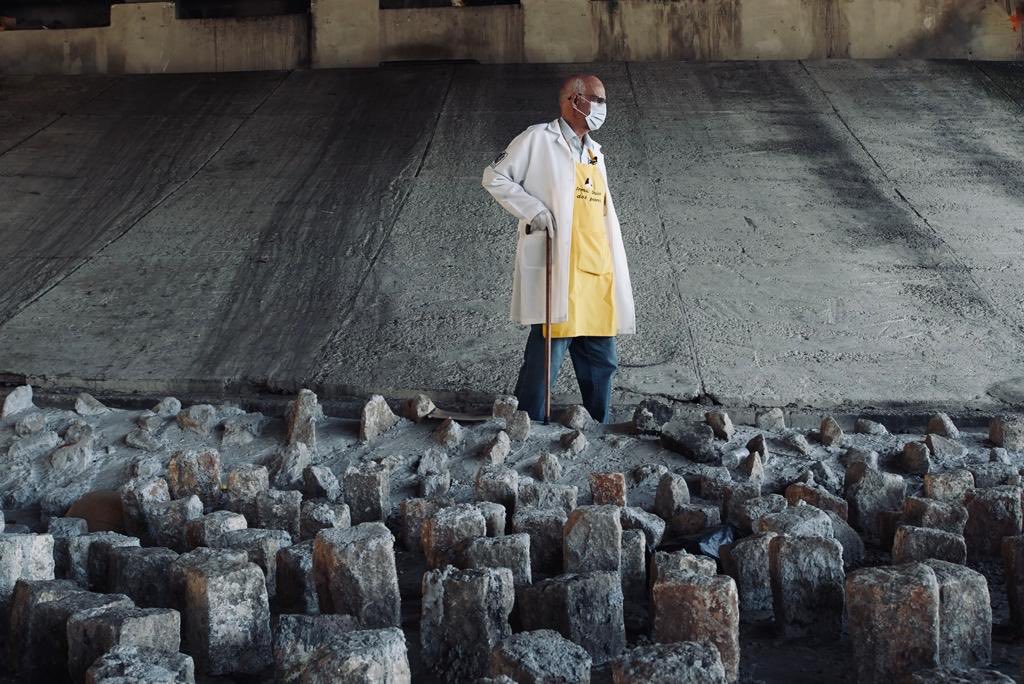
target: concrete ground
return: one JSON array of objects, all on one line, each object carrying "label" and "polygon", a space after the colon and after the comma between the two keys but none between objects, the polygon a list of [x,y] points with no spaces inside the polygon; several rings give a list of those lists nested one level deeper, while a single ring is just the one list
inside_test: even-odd
[{"label": "concrete ground", "polygon": [[[556,86],[573,65],[407,65],[368,70],[105,77],[0,78],[0,372],[46,389],[198,396],[269,393],[311,387],[324,399],[431,392],[439,401],[487,397],[512,390],[527,332],[507,316],[515,238],[514,223],[479,186],[481,169],[525,126],[554,118]],[[998,408],[1024,404],[1024,371],[1017,369],[1024,343],[1024,127],[1024,65],[1011,63],[818,61],[814,62],[595,64],[610,96],[609,121],[595,137],[603,143],[634,282],[639,334],[620,338],[616,401],[626,405],[646,395],[747,405]],[[568,363],[559,382],[567,401],[576,387]]]}]

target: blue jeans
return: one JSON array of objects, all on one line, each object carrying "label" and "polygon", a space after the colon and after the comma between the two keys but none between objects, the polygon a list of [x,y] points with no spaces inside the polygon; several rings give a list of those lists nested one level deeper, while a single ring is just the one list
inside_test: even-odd
[{"label": "blue jeans", "polygon": [[[617,368],[615,337],[552,338],[551,370],[550,382],[553,386],[568,348],[581,393],[583,405],[594,419],[601,423],[607,422],[610,416],[612,378]],[[545,404],[544,371],[545,345],[541,324],[533,324],[530,330],[515,391],[520,410],[527,411],[532,420],[543,420]]]}]

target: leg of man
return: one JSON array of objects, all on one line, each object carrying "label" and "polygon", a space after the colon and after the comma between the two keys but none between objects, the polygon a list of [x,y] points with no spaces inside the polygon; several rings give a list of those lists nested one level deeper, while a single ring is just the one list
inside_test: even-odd
[{"label": "leg of man", "polygon": [[[541,324],[533,324],[531,328],[524,353],[524,359],[520,369],[515,391],[519,404],[519,409],[527,411],[532,420],[543,420],[545,405],[544,367],[545,363],[545,343]],[[549,382],[553,385],[558,375],[567,348],[571,338],[552,338],[551,374]]]},{"label": "leg of man", "polygon": [[595,420],[601,423],[609,422],[610,412],[612,379],[617,367],[617,358],[615,337],[578,337],[573,339],[569,349],[573,365],[581,393],[584,406]]}]

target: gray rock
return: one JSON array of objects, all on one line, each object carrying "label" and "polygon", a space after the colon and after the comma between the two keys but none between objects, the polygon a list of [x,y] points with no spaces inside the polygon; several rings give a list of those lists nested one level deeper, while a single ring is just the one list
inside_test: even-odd
[{"label": "gray rock", "polygon": [[219,421],[216,407],[208,404],[197,404],[182,410],[177,414],[177,423],[183,431],[196,433],[202,436],[208,436]]},{"label": "gray rock", "polygon": [[46,455],[60,445],[61,441],[56,432],[48,430],[22,436],[12,441],[7,450],[8,461],[13,464],[28,463]]},{"label": "gray rock", "polygon": [[54,580],[53,537],[49,534],[19,534],[5,533],[0,535],[0,607],[10,599],[18,580]]},{"label": "gray rock", "polygon": [[940,412],[930,418],[927,426],[926,433],[939,435],[954,440],[960,438],[960,432],[951,419],[946,413]]},{"label": "gray rock", "polygon": [[302,502],[300,513],[300,536],[302,540],[313,539],[322,529],[337,528],[346,528],[351,526],[351,516],[347,504],[334,503],[323,500],[312,500]]},{"label": "gray rock", "polygon": [[831,520],[825,512],[817,507],[807,505],[789,506],[783,511],[763,516],[759,519],[758,532],[772,532],[798,537],[808,537],[813,536],[832,537],[832,525]]},{"label": "gray rock", "polygon": [[417,423],[421,422],[437,408],[431,398],[426,395],[421,393],[412,398],[406,400],[403,407],[405,417]]},{"label": "gray rock", "polygon": [[151,452],[161,451],[164,447],[163,440],[149,431],[141,428],[136,428],[125,435],[124,441],[127,446],[144,451]]},{"label": "gray rock", "polygon": [[405,684],[412,681],[404,635],[398,627],[348,632],[330,640],[318,647],[307,666],[298,675],[300,681],[306,684],[361,684],[371,682],[385,684]]},{"label": "gray rock", "polygon": [[316,424],[324,418],[324,414],[316,394],[308,389],[301,389],[296,399],[289,403],[286,416],[287,426],[287,445],[305,444],[312,453],[317,449],[316,431]]},{"label": "gray rock", "polygon": [[877,683],[897,681],[915,671],[939,666],[940,620],[939,604],[940,590],[936,574],[927,564],[911,563],[906,565],[865,568],[851,573],[846,580],[846,596],[848,629],[853,655],[852,660],[858,682]]},{"label": "gray rock", "polygon": [[962,505],[967,495],[975,486],[974,476],[970,471],[962,469],[957,469],[940,473],[930,473],[924,477],[924,486],[925,496],[940,501]]},{"label": "gray rock", "polygon": [[41,412],[36,411],[26,413],[16,421],[14,426],[15,434],[19,436],[25,436],[43,431],[46,427],[46,416]]},{"label": "gray rock", "polygon": [[620,555],[619,571],[624,599],[640,602],[644,600],[647,589],[647,542],[642,530],[636,529],[632,530],[623,530]]},{"label": "gray rock", "polygon": [[570,513],[564,527],[563,550],[563,567],[566,572],[577,573],[596,571],[619,572],[622,538],[622,531],[620,519],[620,507],[609,505],[602,506],[581,506]]},{"label": "gray rock", "polygon": [[143,507],[147,526],[147,539],[151,544],[170,548],[179,552],[185,552],[189,548],[186,536],[186,528],[188,521],[196,519],[203,515],[203,504],[197,496],[193,495],[187,498],[163,502],[158,501],[144,503]]},{"label": "gray rock", "polygon": [[778,494],[769,494],[765,496],[745,499],[729,507],[728,521],[743,532],[749,532],[758,527],[759,520],[765,516],[781,512],[787,509],[788,505],[786,498]]},{"label": "gray rock", "polygon": [[469,540],[462,551],[460,565],[466,568],[506,568],[511,571],[514,586],[518,588],[532,583],[529,534],[522,533],[494,538],[482,537]]},{"label": "gray rock", "polygon": [[313,570],[313,550],[314,540],[280,548],[277,553],[275,565],[275,599],[278,610],[282,613],[300,613],[308,615],[315,615],[319,613],[319,603]]},{"label": "gray rock", "polygon": [[195,495],[201,500],[206,510],[214,510],[219,500],[221,475],[220,454],[214,449],[206,449],[199,451],[192,450],[180,451],[173,454],[168,464],[167,480],[172,498],[178,499]]},{"label": "gray rock", "polygon": [[552,482],[559,479],[562,473],[561,465],[556,455],[545,452],[540,455],[534,465],[533,471],[536,478],[543,482]]},{"label": "gray rock", "polygon": [[313,566],[321,612],[353,615],[364,629],[401,625],[399,588],[394,553],[394,538],[382,522],[361,523],[349,529],[330,529],[321,531],[314,542]]},{"label": "gray rock", "polygon": [[507,420],[511,418],[518,408],[519,403],[517,397],[513,396],[503,396],[498,398],[493,402],[492,409],[492,417],[501,418]]},{"label": "gray rock", "polygon": [[301,524],[302,496],[300,491],[284,491],[271,489],[259,493],[256,502],[258,527],[277,530],[284,530],[290,535],[293,542],[298,542],[301,538]]},{"label": "gray rock", "polygon": [[562,434],[559,438],[559,442],[560,446],[571,454],[578,454],[585,450],[589,444],[585,435],[580,430],[572,430]]},{"label": "gray rock", "polygon": [[564,574],[517,590],[516,608],[523,631],[551,629],[583,647],[596,664],[605,663],[619,656],[626,645],[621,580],[618,572],[592,572],[581,574]]},{"label": "gray rock", "polygon": [[24,385],[15,388],[6,395],[0,413],[0,419],[7,419],[28,410],[35,408],[33,401],[33,391],[31,385]]},{"label": "gray rock", "polygon": [[892,561],[896,564],[935,559],[962,564],[966,562],[967,552],[964,538],[960,535],[936,529],[901,525],[896,530],[892,551]]},{"label": "gray rock", "polygon": [[482,459],[487,463],[496,464],[503,464],[508,456],[511,452],[511,440],[507,432],[501,429],[489,443],[482,449],[481,454]]},{"label": "gray rock", "polygon": [[637,529],[644,533],[647,547],[653,548],[660,544],[665,532],[666,524],[664,520],[658,516],[636,507],[623,507],[620,511],[620,521],[623,530]]},{"label": "gray rock", "polygon": [[986,488],[1009,484],[1016,484],[1019,477],[1018,469],[1012,465],[990,462],[981,464],[973,464],[967,467],[973,476],[975,488]]},{"label": "gray rock", "polygon": [[966,448],[956,440],[946,438],[938,434],[927,434],[925,441],[933,457],[939,462],[945,464],[949,464],[962,465],[965,456],[967,452]]},{"label": "gray rock", "polygon": [[995,416],[990,422],[989,431],[989,439],[994,446],[1003,447],[1012,451],[1019,451],[1024,450],[1024,416],[1014,415]]},{"label": "gray rock", "polygon": [[422,551],[422,528],[427,519],[439,510],[443,506],[436,501],[420,498],[404,499],[400,504],[401,536],[403,544],[408,551]]},{"label": "gray rock", "polygon": [[668,643],[694,641],[713,645],[719,651],[728,681],[734,681],[738,678],[739,664],[739,605],[736,584],[732,578],[722,575],[708,576],[686,571],[669,571],[660,574],[652,590],[653,622],[652,639],[658,643]]},{"label": "gray rock", "polygon": [[217,547],[244,552],[249,562],[256,564],[263,572],[268,599],[272,599],[276,596],[277,584],[277,556],[282,549],[291,545],[292,541],[290,535],[282,530],[260,529],[239,529],[224,533],[217,541]]},{"label": "gray rock", "polygon": [[516,509],[536,509],[543,510],[555,508],[562,509],[567,516],[577,505],[578,489],[573,485],[566,485],[543,482],[529,482],[519,485],[517,493]]},{"label": "gray rock", "polygon": [[179,554],[169,549],[161,547],[153,547],[120,546],[111,549],[108,558],[108,574],[107,587],[111,592],[127,595],[137,606],[145,608],[177,608],[177,603],[171,586],[170,569]]},{"label": "gray rock", "polygon": [[246,529],[248,525],[244,515],[227,511],[216,511],[187,522],[185,534],[190,549],[202,546],[211,547],[218,547],[222,536],[231,531]]},{"label": "gray rock", "polygon": [[655,551],[651,557],[650,582],[652,587],[658,582],[659,578],[671,572],[682,571],[695,573],[711,577],[717,574],[717,565],[714,559],[701,555],[691,554],[683,550],[673,552]]},{"label": "gray rock", "polygon": [[755,424],[759,429],[775,431],[781,431],[786,428],[785,415],[781,408],[776,407],[767,410],[755,412]]},{"label": "gray rock", "polygon": [[823,639],[838,640],[841,635],[845,601],[842,547],[835,539],[820,537],[794,537],[787,535],[778,535],[769,542],[769,562],[776,629],[786,638],[813,636]]},{"label": "gray rock", "polygon": [[462,544],[472,539],[486,536],[486,521],[479,509],[470,504],[460,504],[442,508],[425,520],[422,527],[422,547],[430,568],[442,568],[446,565],[453,563]]},{"label": "gray rock", "polygon": [[399,418],[393,413],[383,396],[373,394],[362,410],[360,428],[360,441],[365,442],[375,439],[387,432],[398,423]]},{"label": "gray rock", "polygon": [[303,470],[303,492],[305,497],[311,499],[324,499],[331,502],[338,501],[341,495],[341,485],[332,470],[326,466],[310,465]]},{"label": "gray rock", "polygon": [[491,649],[512,635],[509,618],[515,599],[512,572],[506,568],[488,568],[457,570],[450,568],[430,571],[423,577],[423,598],[420,630],[425,664],[440,675],[443,680],[452,682],[469,681],[487,674]]},{"label": "gray rock", "polygon": [[668,644],[653,644],[635,647],[613,665],[613,684],[726,684],[728,680],[717,649],[709,644],[693,642],[679,642]]},{"label": "gray rock", "polygon": [[559,417],[559,423],[568,428],[575,430],[582,430],[593,425],[594,420],[584,406],[578,404],[567,407]]},{"label": "gray rock", "polygon": [[304,486],[304,472],[312,463],[312,451],[305,441],[298,441],[282,447],[275,458],[271,483],[274,488],[282,490],[301,490]]},{"label": "gray rock", "polygon": [[907,680],[909,684],[1013,684],[1014,679],[995,670],[975,668],[945,667],[917,671],[910,675]]},{"label": "gray rock", "polygon": [[880,471],[864,463],[855,463],[847,468],[845,488],[845,497],[849,504],[849,520],[851,525],[862,533],[867,540],[878,542],[881,538],[881,529],[879,521],[879,514],[884,511],[897,511],[902,508],[906,490],[906,482],[902,476]]},{"label": "gray rock", "polygon": [[482,501],[474,504],[479,511],[483,514],[486,524],[486,533],[488,537],[499,537],[504,535],[507,525],[507,512],[505,506],[494,502]]},{"label": "gray rock", "polygon": [[127,646],[177,654],[180,643],[180,616],[176,610],[158,608],[104,607],[79,612],[70,616],[67,625],[69,651],[68,656],[69,670],[73,681],[83,681],[86,672],[95,661],[113,648]]},{"label": "gray rock", "polygon": [[1012,460],[1007,449],[1000,447],[994,447],[990,449],[990,462],[1008,465],[1012,465]]},{"label": "gray rock", "polygon": [[250,526],[256,526],[258,522],[257,500],[261,494],[269,490],[269,473],[266,467],[253,464],[239,464],[227,471],[225,478],[225,505],[227,509],[245,516]]},{"label": "gray rock", "polygon": [[567,513],[562,509],[520,509],[513,516],[512,532],[528,534],[530,541],[531,567],[532,574],[558,574],[562,568],[563,529],[567,519]]},{"label": "gray rock", "polygon": [[825,416],[822,420],[819,429],[819,440],[823,446],[841,446],[845,439],[844,433],[838,422],[831,416]]},{"label": "gray rock", "polygon": [[274,635],[275,682],[298,682],[304,669],[309,665],[318,648],[324,644],[351,632],[359,630],[359,625],[350,615],[280,615]]},{"label": "gray rock", "polygon": [[523,684],[544,684],[557,682],[561,684],[590,684],[592,659],[584,649],[553,630],[543,629],[514,634],[493,649],[489,668],[492,677],[506,676],[515,682]]},{"label": "gray rock", "polygon": [[506,418],[506,431],[512,441],[524,441],[529,437],[531,426],[531,420],[529,414],[525,411],[515,410],[510,417]]},{"label": "gray rock", "polygon": [[864,464],[872,468],[878,468],[879,456],[877,451],[854,448],[848,448],[839,458],[840,463],[844,468],[849,469],[856,464]]},{"label": "gray rock", "polygon": [[262,435],[263,430],[267,422],[267,418],[260,412],[252,412],[229,418],[223,422],[223,432],[221,438],[221,444],[225,446],[242,446],[250,444]]},{"label": "gray rock", "polygon": [[[71,517],[56,517],[49,520],[47,531],[54,539],[53,553],[54,557],[54,573],[56,578],[63,579],[69,577],[71,564],[68,539],[88,533],[88,525],[84,519]],[[3,525],[3,515],[0,511],[0,525]]]},{"label": "gray rock", "polygon": [[167,481],[159,477],[134,478],[125,483],[120,489],[120,493],[125,531],[134,536],[147,537],[148,525],[146,517],[146,505],[169,502],[171,498]]},{"label": "gray rock", "polygon": [[432,438],[443,447],[447,449],[458,449],[462,444],[465,438],[465,429],[458,423],[451,418],[445,418],[432,434]]},{"label": "gray rock", "polygon": [[655,508],[659,516],[666,520],[670,519],[686,505],[690,503],[690,492],[685,479],[680,475],[672,473],[666,473],[660,478],[655,499]]},{"label": "gray rock", "polygon": [[115,647],[100,657],[87,671],[85,677],[86,684],[125,684],[132,682],[151,684],[195,684],[193,659],[189,656],[181,653],[173,653],[163,650],[120,645]]},{"label": "gray rock", "polygon": [[1003,537],[1021,534],[1022,522],[1021,491],[1018,486],[1007,486],[971,490],[966,497],[965,506],[968,512],[968,518],[964,533],[970,558],[999,555]]},{"label": "gray rock", "polygon": [[692,503],[681,506],[668,522],[668,527],[672,532],[683,535],[694,534],[721,523],[721,505],[694,501]]},{"label": "gray rock", "polygon": [[72,574],[78,574],[75,570],[83,555],[87,569],[88,587],[92,591],[107,592],[111,591],[108,585],[109,573],[109,561],[113,549],[120,547],[140,547],[140,539],[112,532],[96,532],[89,534],[70,538],[68,545]]},{"label": "gray rock", "polygon": [[368,462],[347,469],[343,477],[345,502],[349,505],[353,524],[366,522],[387,520],[391,508],[390,495],[389,472],[386,467],[378,463]]},{"label": "gray rock", "polygon": [[165,418],[149,410],[144,410],[136,417],[135,421],[138,428],[151,433],[162,427],[167,422]]},{"label": "gray rock", "polygon": [[904,500],[902,520],[905,524],[919,527],[936,529],[963,536],[968,516],[967,510],[962,506],[926,498],[908,497]]},{"label": "gray rock", "polygon": [[909,442],[905,444],[900,456],[900,464],[903,470],[908,473],[918,475],[923,475],[928,473],[932,466],[930,454],[930,450],[927,444],[923,442]]},{"label": "gray rock", "polygon": [[705,412],[705,421],[711,427],[714,434],[718,439],[730,441],[735,433],[735,428],[731,419],[726,411],[719,409]]},{"label": "gray rock", "polygon": [[515,511],[519,485],[519,478],[517,470],[501,465],[485,464],[478,469],[474,483],[474,493],[476,500],[493,502],[501,504],[509,511]]},{"label": "gray rock", "polygon": [[6,670],[13,674],[20,674],[20,680],[32,682],[37,662],[27,655],[32,652],[28,645],[34,642],[40,644],[47,635],[33,635],[33,619],[38,605],[81,592],[80,588],[73,582],[66,580],[23,580],[16,581],[12,595],[8,598],[0,598],[0,604],[6,613],[9,607],[9,622],[2,627],[6,640],[7,652],[0,651],[0,659],[5,658]]},{"label": "gray rock", "polygon": [[664,425],[661,431],[661,443],[665,448],[678,453],[695,462],[701,463],[714,462],[720,458],[718,450],[714,443],[714,433],[710,425],[702,424],[694,426],[688,420],[675,420]]},{"label": "gray rock", "polygon": [[848,523],[833,512],[825,511],[832,523],[832,535],[842,546],[844,568],[848,570],[860,566],[865,558],[865,545],[861,537]]},{"label": "gray rock", "polygon": [[673,419],[675,411],[673,407],[656,399],[649,398],[642,401],[636,408],[633,415],[633,424],[635,433],[643,435],[659,435],[663,427]]},{"label": "gray rock", "polygon": [[985,576],[978,572],[960,565],[939,560],[929,560],[924,563],[934,571],[939,587],[939,660],[942,665],[976,666],[989,664],[992,659],[991,633],[992,629],[992,612],[988,584]]},{"label": "gray rock", "polygon": [[110,409],[103,404],[89,393],[83,392],[78,395],[75,404],[75,410],[79,415],[86,416],[97,416],[109,413]]},{"label": "gray rock", "polygon": [[888,436],[890,433],[884,425],[878,422],[863,418],[858,418],[855,423],[855,433],[879,436]]},{"label": "gray rock", "polygon": [[771,542],[777,535],[773,532],[760,532],[743,538],[733,544],[723,556],[723,562],[728,574],[735,579],[738,591],[740,609],[742,613],[773,610],[773,599],[769,561],[769,547]]},{"label": "gray rock", "polygon": [[175,418],[180,412],[182,408],[181,402],[177,399],[173,397],[164,397],[151,411],[165,418]]}]

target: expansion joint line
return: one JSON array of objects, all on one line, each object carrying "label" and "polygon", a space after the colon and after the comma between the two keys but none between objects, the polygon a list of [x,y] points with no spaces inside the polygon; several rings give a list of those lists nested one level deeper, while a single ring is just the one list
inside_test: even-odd
[{"label": "expansion joint line", "polygon": [[868,149],[839,111],[829,94],[809,70],[803,60],[799,60],[800,66],[811,81],[819,90],[832,109],[837,119],[850,136],[870,159],[881,175],[891,186],[894,193],[928,230],[936,240],[944,249],[959,269],[982,296],[992,311],[1020,337],[1024,340],[1024,326],[1014,320],[999,307],[991,295],[976,278],[972,270],[949,243],[943,237],[923,213],[917,209],[875,157]]},{"label": "expansion joint line", "polygon": [[[268,93],[249,114],[242,116],[238,124],[213,152],[205,159],[184,179],[168,191],[121,231],[96,249],[80,262],[50,284],[25,301],[11,313],[7,320],[9,320],[25,309],[33,304],[89,263],[111,245],[121,239],[146,218],[165,203],[200,173],[213,158],[217,156],[245,124],[278,90],[293,72],[289,71]],[[0,321],[0,325],[4,324],[6,321]]]},{"label": "expansion joint line", "polygon": [[[700,397],[709,397],[707,390],[702,364],[698,355],[694,332],[690,314],[686,305],[679,281],[679,276],[676,270],[676,262],[660,201],[660,195],[655,189],[654,196],[654,204],[673,275],[672,281],[680,314],[685,324],[689,345],[692,366],[697,376],[700,389]],[[633,77],[628,60],[623,62],[634,103],[638,101]],[[646,138],[641,134],[638,138],[641,144],[645,165],[649,165],[650,153]],[[639,119],[643,120],[643,113],[638,106],[637,113]]]},{"label": "expansion joint line", "polygon": [[[19,147],[34,137],[62,120],[69,115],[68,112],[59,112],[54,119],[44,124],[7,148],[8,149],[0,150],[0,157],[8,153]],[[96,100],[104,93],[113,87],[115,81],[112,79],[107,85],[99,89],[97,92],[81,101],[78,105],[81,106],[88,104]]]}]

